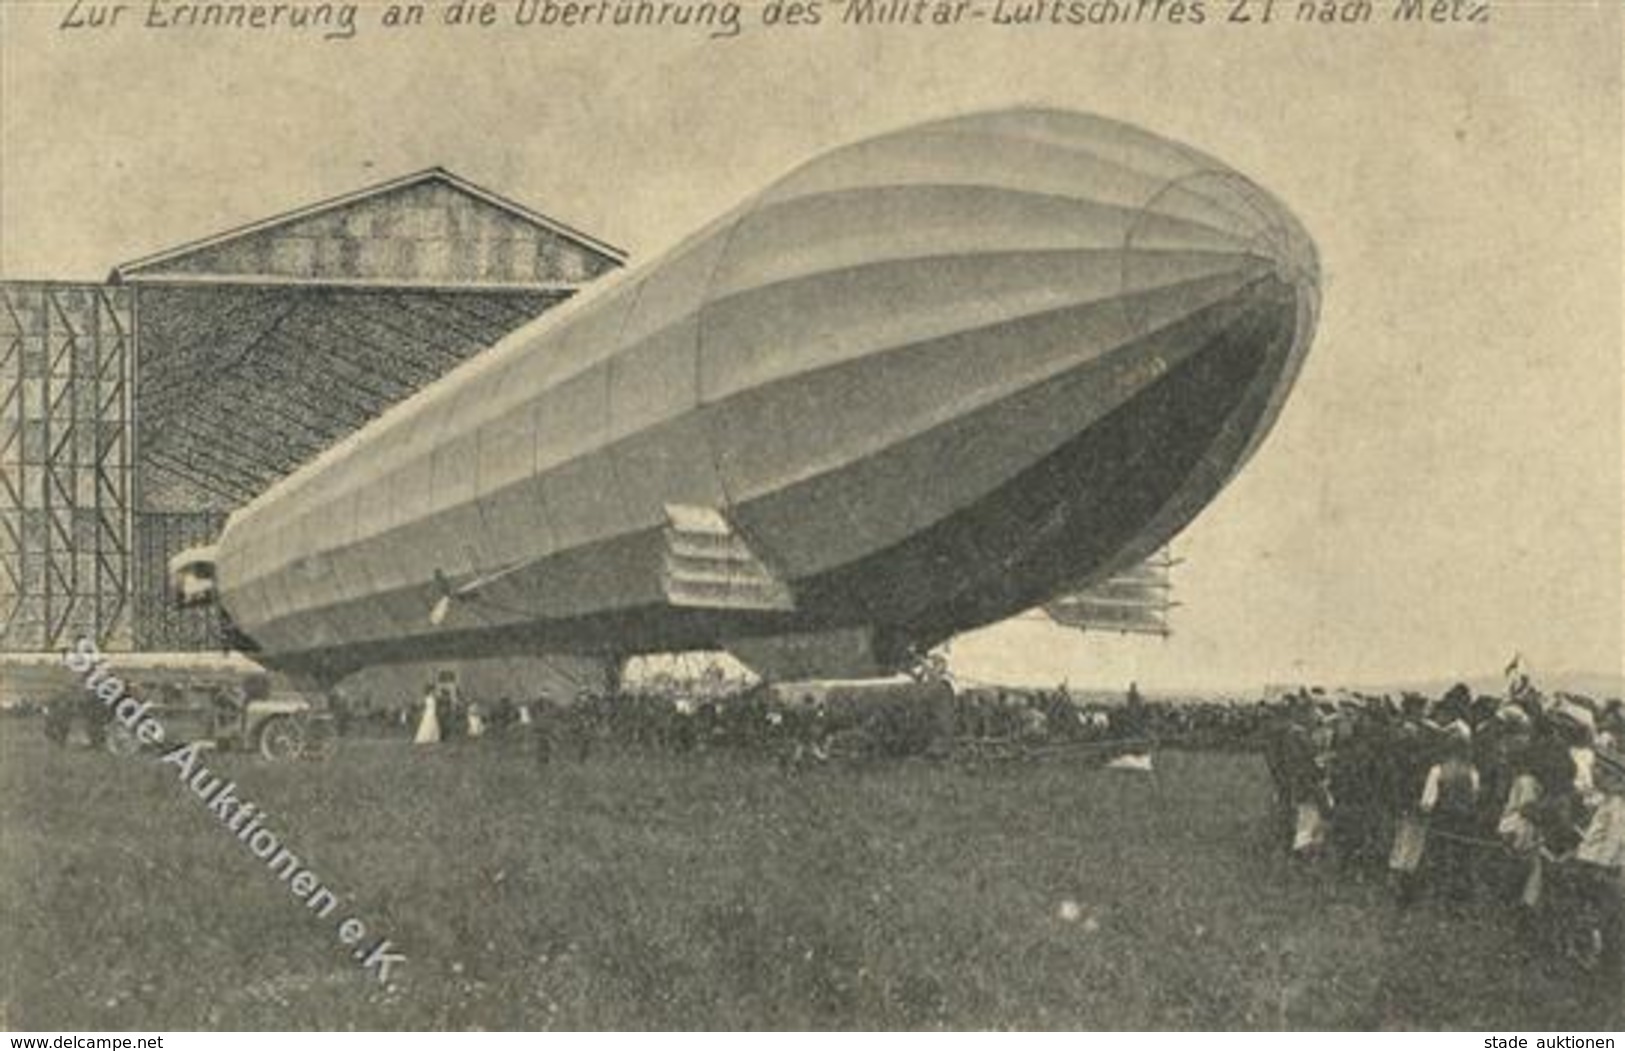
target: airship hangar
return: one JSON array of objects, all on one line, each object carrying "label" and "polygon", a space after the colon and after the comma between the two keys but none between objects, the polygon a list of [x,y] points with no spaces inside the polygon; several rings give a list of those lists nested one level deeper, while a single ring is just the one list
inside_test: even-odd
[{"label": "airship hangar", "polygon": [[[436,167],[250,223],[118,266],[103,283],[0,280],[0,653],[58,651],[91,634],[106,652],[202,653],[233,649],[238,641],[217,605],[181,609],[170,592],[169,563],[176,553],[217,540],[230,514],[391,407],[629,262],[623,249]],[[1067,627],[1167,634],[1169,560],[1164,553],[1096,587],[1068,594],[1045,611]],[[464,669],[493,690],[535,689],[540,674],[567,688],[573,676],[554,659]],[[382,671],[383,684],[411,695],[413,679],[436,670],[405,665]]]},{"label": "airship hangar", "polygon": [[106,651],[199,652],[230,648],[229,627],[216,607],[180,609],[168,594],[166,563],[178,551],[216,538],[228,514],[306,460],[522,324],[551,309],[627,261],[622,249],[436,167],[280,214],[117,266],[104,282],[0,281],[0,652],[53,652],[91,633]]}]

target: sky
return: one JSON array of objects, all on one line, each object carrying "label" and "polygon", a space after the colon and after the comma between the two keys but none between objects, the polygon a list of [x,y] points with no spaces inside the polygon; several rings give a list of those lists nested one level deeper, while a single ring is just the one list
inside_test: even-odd
[{"label": "sky", "polygon": [[955,640],[953,663],[967,677],[1043,683],[1241,688],[1279,682],[1366,683],[1483,673],[1520,651],[1534,670],[1625,672],[1625,371],[1621,326],[1622,8],[1616,3],[1495,3],[1489,26],[1422,26],[1379,19],[1368,25],[1227,24],[1211,0],[1207,25],[861,28],[835,24],[840,6],[825,3],[825,24],[710,40],[699,29],[551,29],[503,24],[382,31],[371,2],[353,39],[323,40],[304,32],[143,29],[144,0],[108,29],[62,29],[67,3],[0,0],[0,276],[99,279],[114,265],[250,220],[436,164],[647,258],[818,152],[860,137],[951,113],[1019,104],[1049,104],[1122,118],[1211,152],[1288,202],[1319,245],[1324,301],[1315,346],[1276,427],[1249,465],[1179,539],[1171,639],[1083,636],[1029,619]]}]

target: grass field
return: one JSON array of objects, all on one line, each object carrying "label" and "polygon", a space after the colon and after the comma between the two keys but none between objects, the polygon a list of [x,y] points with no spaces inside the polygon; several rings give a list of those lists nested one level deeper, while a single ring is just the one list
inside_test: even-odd
[{"label": "grass field", "polygon": [[313,916],[156,761],[47,749],[33,722],[0,724],[0,1027],[34,1030],[369,1028],[1337,1028],[1599,1029],[1619,1024],[1614,1002],[1530,953],[1504,913],[1487,906],[1458,917],[1430,904],[1400,913],[1381,891],[1337,873],[1295,871],[1269,843],[1265,770],[1253,756],[1162,754],[1156,779],[1057,762],[981,772],[920,762],[795,774],[736,756],[602,757],[539,768],[520,752],[462,746],[422,755],[395,741],[346,742],[334,762],[280,766],[228,755],[213,761],[269,813],[287,845],[344,897],[344,909],[390,937],[409,958],[391,988],[380,985],[340,948],[332,921]]}]

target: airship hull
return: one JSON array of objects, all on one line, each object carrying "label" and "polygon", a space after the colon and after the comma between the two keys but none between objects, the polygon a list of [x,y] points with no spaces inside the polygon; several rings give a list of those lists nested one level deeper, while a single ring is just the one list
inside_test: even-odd
[{"label": "airship hull", "polygon": [[653,263],[523,329],[379,419],[233,516],[219,546],[219,597],[268,663],[332,675],[379,662],[562,651],[622,654],[714,646],[757,636],[858,629],[869,633],[881,657],[1010,615],[1149,554],[1187,524],[1242,464],[1277,414],[1314,329],[1315,271],[1309,240],[1277,201],[1208,157],[1125,125],[1072,114],[1016,111],[937,122],[847,147],[812,161]]}]

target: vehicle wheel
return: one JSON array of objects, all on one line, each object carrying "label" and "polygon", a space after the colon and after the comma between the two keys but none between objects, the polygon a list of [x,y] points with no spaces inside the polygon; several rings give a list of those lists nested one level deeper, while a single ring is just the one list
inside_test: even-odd
[{"label": "vehicle wheel", "polygon": [[124,757],[133,755],[141,749],[141,743],[134,733],[122,724],[115,722],[107,728],[104,740],[104,746],[109,753],[115,756]]},{"label": "vehicle wheel", "polygon": [[303,723],[304,743],[302,753],[303,759],[320,761],[330,759],[337,750],[337,730],[329,720],[308,720]]},{"label": "vehicle wheel", "polygon": [[299,758],[303,752],[305,743],[303,728],[292,718],[285,716],[276,716],[267,720],[259,735],[259,750],[263,758],[270,761],[287,761]]}]

